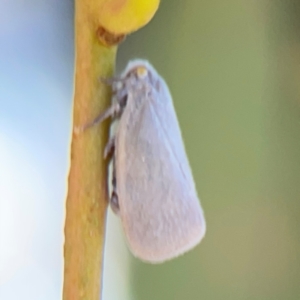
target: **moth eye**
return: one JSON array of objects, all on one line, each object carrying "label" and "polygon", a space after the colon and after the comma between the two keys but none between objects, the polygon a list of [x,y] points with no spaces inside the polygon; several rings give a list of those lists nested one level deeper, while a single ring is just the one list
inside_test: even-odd
[{"label": "moth eye", "polygon": [[147,68],[144,67],[144,66],[140,66],[136,68],[136,74],[139,79],[145,78],[148,74],[148,72]]},{"label": "moth eye", "polygon": [[119,81],[117,82],[116,82],[114,87],[115,87],[116,90],[121,90],[123,87],[123,82]]}]

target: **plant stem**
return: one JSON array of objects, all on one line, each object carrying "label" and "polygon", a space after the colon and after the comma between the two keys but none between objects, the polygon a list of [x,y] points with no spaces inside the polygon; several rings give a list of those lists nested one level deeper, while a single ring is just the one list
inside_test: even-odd
[{"label": "plant stem", "polygon": [[[101,125],[93,127],[76,135],[73,129],[71,149],[71,162],[68,183],[68,192],[66,206],[64,260],[65,258],[64,273],[63,300],[69,300],[85,299],[92,300],[98,300],[101,291],[104,243],[107,203],[107,163],[103,158],[104,148],[108,138],[108,123],[104,121]],[[116,55],[116,46],[110,47],[103,46],[97,39],[97,26],[92,21],[88,13],[87,0],[75,0],[75,45],[76,49],[75,70],[75,88],[73,112],[73,126],[81,126],[90,122],[109,105],[111,95],[110,88],[98,79],[111,77],[114,70]]]}]

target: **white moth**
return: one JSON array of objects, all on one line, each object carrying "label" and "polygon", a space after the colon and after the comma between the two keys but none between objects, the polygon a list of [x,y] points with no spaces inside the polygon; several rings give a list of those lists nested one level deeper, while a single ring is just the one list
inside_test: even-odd
[{"label": "white moth", "polygon": [[141,60],[131,61],[119,78],[111,80],[114,95],[113,104],[92,123],[85,127],[89,127],[109,117],[120,119],[115,135],[108,144],[105,151],[105,156],[112,153],[114,167],[113,176],[113,190],[110,203],[113,211],[120,216],[129,247],[134,255],[144,261],[152,263],[160,263],[178,256],[189,250],[198,244],[204,236],[206,229],[205,219],[200,205],[190,167],[185,150],[171,95],[165,82],[148,62]]}]

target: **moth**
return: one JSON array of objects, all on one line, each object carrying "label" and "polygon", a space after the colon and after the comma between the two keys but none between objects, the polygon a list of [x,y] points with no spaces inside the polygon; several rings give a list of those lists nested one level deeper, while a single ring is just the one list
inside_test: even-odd
[{"label": "moth", "polygon": [[160,263],[178,256],[191,249],[199,243],[205,235],[206,227],[204,215],[198,197],[174,107],[170,92],[164,80],[146,60],[134,60],[129,63],[120,77],[111,80],[113,95],[111,106],[86,127],[90,127],[110,117],[119,121],[115,134],[110,140],[106,147],[104,155],[112,154],[113,166],[113,188],[110,201],[111,206],[114,212],[119,215],[129,247],[133,255],[146,262],[155,263]]}]

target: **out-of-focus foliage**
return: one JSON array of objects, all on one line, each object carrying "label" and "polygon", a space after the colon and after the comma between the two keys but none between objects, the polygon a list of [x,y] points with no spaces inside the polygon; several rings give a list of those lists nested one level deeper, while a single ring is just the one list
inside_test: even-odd
[{"label": "out-of-focus foliage", "polygon": [[259,299],[263,300],[288,299],[298,300],[300,296],[300,183],[300,6],[299,1],[235,1],[179,1],[163,1],[155,19],[143,30],[130,37],[120,49],[120,65],[124,65],[128,59],[138,57],[148,58],[165,78],[172,92],[192,168],[207,220],[207,234],[201,245],[192,252],[178,259],[159,266],[150,266],[135,261],[131,279],[137,300],[205,299],[224,300]]}]

